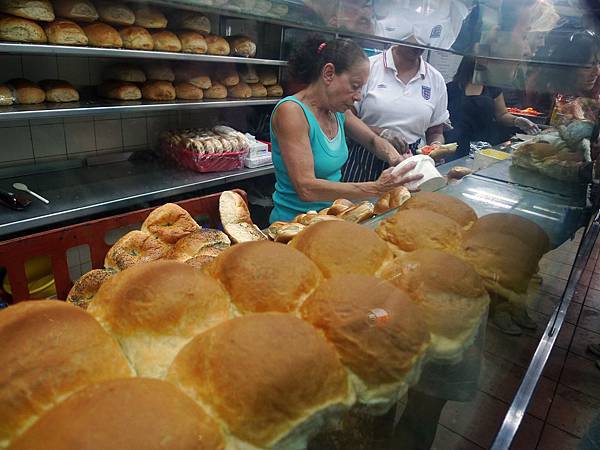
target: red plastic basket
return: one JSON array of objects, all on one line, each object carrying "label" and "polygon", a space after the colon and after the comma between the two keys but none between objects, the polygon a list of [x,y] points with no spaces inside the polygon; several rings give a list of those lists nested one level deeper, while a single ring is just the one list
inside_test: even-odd
[{"label": "red plastic basket", "polygon": [[203,173],[208,172],[217,172],[235,170],[245,167],[243,161],[248,151],[246,150],[235,152],[208,154],[201,154],[182,145],[171,145],[163,143],[162,148],[163,152],[180,165],[194,171]]}]

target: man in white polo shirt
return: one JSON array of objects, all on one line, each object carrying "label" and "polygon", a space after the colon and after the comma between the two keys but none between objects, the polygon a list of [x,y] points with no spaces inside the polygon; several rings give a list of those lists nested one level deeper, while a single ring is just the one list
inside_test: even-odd
[{"label": "man in white polo shirt", "polygon": [[[361,101],[355,104],[356,114],[375,132],[390,141],[401,154],[409,150],[413,151],[422,146],[443,143],[443,125],[448,119],[446,86],[442,75],[422,58],[423,49],[400,45],[396,45],[382,53],[370,58],[370,73],[368,81],[363,88]],[[361,182],[375,180],[389,164],[380,160],[357,143],[351,143],[349,150],[349,159],[342,172],[343,181]],[[403,159],[400,155],[395,164]]]}]

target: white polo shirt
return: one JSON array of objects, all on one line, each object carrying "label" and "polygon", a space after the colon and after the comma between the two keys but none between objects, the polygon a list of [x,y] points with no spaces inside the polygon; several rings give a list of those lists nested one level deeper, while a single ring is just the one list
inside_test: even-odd
[{"label": "white polo shirt", "polygon": [[392,129],[401,133],[409,144],[413,143],[421,139],[420,147],[426,144],[425,133],[430,127],[441,124],[447,121],[449,117],[447,109],[447,93],[444,78],[436,69],[422,59],[418,73],[406,84],[398,78],[398,73],[395,67],[391,49],[370,58],[370,73],[368,81],[363,87],[361,101],[355,104],[358,115],[367,125],[376,127]]}]

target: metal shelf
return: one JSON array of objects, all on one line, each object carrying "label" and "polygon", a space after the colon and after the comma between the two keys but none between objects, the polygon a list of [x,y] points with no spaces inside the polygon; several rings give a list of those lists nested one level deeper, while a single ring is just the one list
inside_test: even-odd
[{"label": "metal shelf", "polygon": [[118,101],[100,100],[53,104],[47,103],[36,105],[17,105],[0,107],[0,120],[31,119],[53,117],[80,116],[88,116],[111,113],[159,111],[193,109],[225,108],[249,106],[275,105],[281,98],[259,98],[261,99],[233,100],[228,99],[222,100],[182,101],[165,102],[143,101]]},{"label": "metal shelf", "polygon": [[46,55],[69,56],[103,57],[120,58],[152,59],[225,63],[237,63],[278,66],[284,66],[288,63],[282,60],[210,55],[204,54],[177,53],[169,52],[134,50],[87,47],[71,46],[49,45],[44,45],[20,43],[10,43],[0,42],[0,53]]}]

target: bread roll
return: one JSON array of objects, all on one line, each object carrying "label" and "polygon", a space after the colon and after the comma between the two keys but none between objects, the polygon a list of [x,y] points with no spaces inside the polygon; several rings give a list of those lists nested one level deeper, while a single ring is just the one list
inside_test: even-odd
[{"label": "bread roll", "polygon": [[249,84],[254,84],[259,83],[260,80],[257,73],[254,65],[248,64],[238,64],[237,69],[238,67],[238,73],[241,81],[245,82]]},{"label": "bread roll", "polygon": [[162,29],[166,28],[168,23],[167,19],[163,13],[157,8],[152,6],[146,5],[135,5],[133,9],[135,16],[135,25],[147,28],[154,29]]},{"label": "bread roll", "polygon": [[171,244],[176,242],[180,239],[200,229],[200,227],[187,211],[178,205],[173,203],[167,203],[151,212],[141,226],[141,231],[149,233],[155,236],[164,242]]},{"label": "bread roll", "polygon": [[288,246],[266,241],[260,242],[250,242],[236,245],[226,250],[208,267],[207,272],[215,278],[219,280],[231,296],[232,301],[241,313],[274,312],[293,312],[318,285],[322,277],[320,271],[314,263],[302,253]]},{"label": "bread roll", "polygon": [[397,208],[406,202],[411,196],[410,192],[403,185],[388,192],[381,196],[376,204],[375,203],[374,213],[378,215],[383,213],[391,209]]},{"label": "bread roll", "polygon": [[266,97],[267,95],[267,89],[262,84],[258,83],[253,83],[255,84],[248,84],[248,85],[251,89],[252,97]]},{"label": "bread roll", "polygon": [[364,221],[372,217],[374,213],[374,206],[371,202],[365,201],[359,204],[349,208],[344,211],[336,216],[353,223],[359,223]]},{"label": "bread roll", "polygon": [[7,16],[5,17],[0,17],[0,40],[4,41],[33,43],[47,43],[47,38],[45,32],[37,23],[26,19]]},{"label": "bread roll", "polygon": [[137,85],[132,83],[117,81],[104,81],[98,88],[99,95],[104,98],[118,100],[138,100],[142,98],[141,92]]},{"label": "bread roll", "polygon": [[216,67],[214,74],[214,80],[222,84],[227,87],[231,87],[236,85],[240,83],[240,79],[234,64],[222,64]]},{"label": "bread roll", "polygon": [[477,220],[477,215],[473,209],[464,202],[452,196],[437,192],[417,192],[401,206],[403,210],[413,209],[426,210],[432,211],[454,220],[466,230],[470,228]]},{"label": "bread roll", "polygon": [[133,25],[135,21],[135,16],[133,11],[124,3],[116,1],[98,1],[96,4],[99,15],[101,20],[112,25],[125,25],[123,26]]},{"label": "bread roll", "polygon": [[230,54],[230,48],[228,42],[223,38],[219,36],[210,34],[206,36],[207,49],[208,49],[207,53],[214,55],[221,55],[225,56]]},{"label": "bread roll", "polygon": [[92,449],[157,449],[166,441],[170,450],[201,449],[224,449],[223,436],[217,424],[196,404],[187,396],[173,385],[164,381],[140,378],[109,381],[89,386],[71,396],[47,414],[13,444],[14,449],[40,450],[65,448]]},{"label": "bread roll", "polygon": [[176,91],[172,83],[167,81],[161,81],[154,80],[145,82],[143,85],[142,88],[142,98],[146,100],[157,101],[172,101],[176,99]]},{"label": "bread roll", "polygon": [[176,95],[177,99],[182,100],[202,100],[204,96],[204,91],[200,88],[190,83],[184,82],[179,83],[175,84]]},{"label": "bread roll", "polygon": [[429,351],[430,356],[441,362],[457,362],[475,339],[481,323],[487,313],[489,298],[482,279],[471,265],[458,258],[442,251],[429,249],[420,249],[397,258],[384,269],[381,276],[409,294],[410,299],[418,306],[421,316],[426,322],[432,336],[432,342]]},{"label": "bread roll", "polygon": [[248,57],[254,57],[256,54],[256,45],[249,37],[243,36],[231,36],[227,38],[230,48],[231,55],[237,56]]},{"label": "bread roll", "polygon": [[84,26],[84,31],[88,38],[89,45],[98,47],[111,48],[120,48],[124,45],[118,32],[112,26],[98,22]]},{"label": "bread roll", "polygon": [[448,179],[452,179],[459,180],[468,175],[474,172],[473,171],[473,170],[469,168],[461,166],[455,166],[450,169],[447,173],[447,177]]},{"label": "bread roll", "polygon": [[550,244],[548,236],[544,230],[534,222],[519,215],[504,213],[494,213],[483,216],[475,223],[471,229],[470,233],[489,232],[494,232],[506,234],[514,237],[518,239],[525,245],[529,247],[540,257],[550,250]]},{"label": "bread roll", "polygon": [[18,104],[37,104],[45,102],[45,92],[37,84],[25,79],[14,79],[7,82],[8,85],[13,89],[15,97],[15,102]]},{"label": "bread roll", "polygon": [[274,85],[266,86],[267,92],[268,97],[282,97],[283,95],[283,88],[279,85],[278,84]]},{"label": "bread roll", "polygon": [[58,103],[79,101],[79,93],[70,83],[60,80],[44,80],[40,82],[40,86],[45,92],[45,98],[47,102],[53,102]]},{"label": "bread roll", "polygon": [[164,258],[166,258],[171,249],[168,245],[156,237],[142,231],[134,230],[129,232],[122,237],[110,248],[105,257],[104,265],[107,270],[116,271],[124,270],[137,264]]},{"label": "bread roll", "polygon": [[180,52],[182,48],[182,45],[178,37],[173,33],[169,31],[160,31],[152,33],[152,37],[154,42],[154,51],[176,52]]},{"label": "bread roll", "polygon": [[115,273],[114,272],[106,269],[93,269],[80,277],[74,284],[69,293],[66,300],[67,302],[86,310],[102,284]]},{"label": "bread roll", "polygon": [[246,448],[250,445],[260,448],[305,448],[308,440],[332,411],[342,409],[352,401],[345,372],[334,349],[314,328],[304,321],[286,314],[266,313],[243,316],[227,321],[195,337],[177,356],[169,370],[167,380],[175,384],[213,412],[231,434],[231,448]]},{"label": "bread roll", "polygon": [[48,39],[48,43],[59,45],[75,45],[84,46],[88,44],[88,39],[86,35],[79,25],[69,20],[59,19],[49,23],[44,26],[45,32]]},{"label": "bread roll", "polygon": [[5,84],[0,84],[0,106],[5,106],[12,105],[15,101],[15,96],[12,89],[8,86]]},{"label": "bread roll", "polygon": [[194,268],[181,262],[164,260],[139,264],[117,273],[102,285],[87,311],[102,323],[107,330],[118,339],[125,354],[140,376],[162,378],[175,355],[191,338],[206,329],[228,319],[230,305],[228,295],[217,281]]},{"label": "bread roll", "polygon": [[207,89],[211,87],[212,83],[207,69],[202,64],[183,64],[175,66],[175,81],[180,82],[188,82],[203,89]]},{"label": "bread roll", "polygon": [[371,275],[376,274],[385,263],[392,259],[392,254],[385,243],[379,239],[373,231],[365,227],[344,221],[326,221],[309,226],[291,241],[290,245],[307,255],[320,269],[326,278],[344,274],[364,274]]},{"label": "bread roll", "polygon": [[96,21],[99,17],[98,13],[93,3],[88,0],[54,0],[54,6],[55,14],[59,17],[81,22],[91,22]]},{"label": "bread roll", "polygon": [[268,86],[276,85],[278,81],[278,75],[276,70],[272,68],[268,67],[261,67],[257,69],[257,70],[260,81],[263,85]]},{"label": "bread roll", "polygon": [[227,98],[227,88],[219,83],[212,83],[211,87],[207,89],[204,89],[204,99],[223,99]]},{"label": "bread roll", "polygon": [[346,199],[336,199],[328,210],[327,213],[330,215],[338,216],[350,208],[355,207],[354,203]]},{"label": "bread roll", "polygon": [[110,80],[114,80],[127,82],[134,83],[142,83],[146,81],[146,77],[144,72],[138,67],[134,65],[130,64],[115,64],[107,68],[104,73],[104,78]]},{"label": "bread roll", "polygon": [[200,229],[178,240],[174,245],[168,257],[167,258],[183,262],[201,253],[206,254],[204,250],[211,247],[224,249],[229,247],[231,242],[225,233],[214,229]]},{"label": "bread roll", "polygon": [[123,47],[127,49],[140,50],[154,50],[154,41],[151,34],[144,28],[136,26],[130,26],[121,29],[119,32],[123,42]]},{"label": "bread roll", "polygon": [[147,80],[157,80],[168,81],[172,82],[175,81],[175,75],[171,67],[168,63],[162,63],[148,63],[144,65],[144,69],[146,76]]},{"label": "bread roll", "polygon": [[174,15],[174,21],[177,27],[184,30],[189,30],[194,31],[205,34],[209,34],[211,31],[211,24],[209,18],[203,15],[203,14],[191,11],[177,11]]},{"label": "bread roll", "polygon": [[27,19],[41,21],[50,22],[55,19],[54,9],[50,1],[46,0],[2,0],[0,3],[0,12]]},{"label": "bread roll", "polygon": [[203,35],[197,32],[193,31],[181,31],[176,34],[181,42],[181,51],[185,53],[201,54],[205,54],[207,51],[207,46],[206,41]]},{"label": "bread roll", "polygon": [[94,382],[133,376],[133,372],[130,368],[116,341],[107,334],[96,320],[84,311],[62,301],[41,300],[21,302],[0,311],[0,340],[4,348],[0,355],[0,442],[3,447],[45,412],[69,395]]},{"label": "bread roll", "polygon": [[239,82],[237,85],[227,88],[228,96],[232,98],[241,99],[246,99],[252,97],[252,92],[251,88],[247,84],[243,82]]},{"label": "bread roll", "polygon": [[396,288],[390,283],[368,275],[343,275],[326,280],[304,303],[301,308],[302,317],[324,333],[326,338],[334,345],[343,363],[358,378],[353,382],[360,402],[384,412],[407,392],[408,387],[418,380],[418,368],[429,346],[430,338],[426,322],[422,318],[419,310],[406,293]]}]

